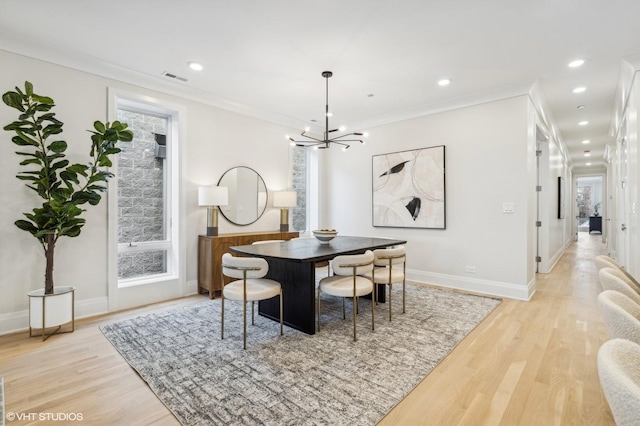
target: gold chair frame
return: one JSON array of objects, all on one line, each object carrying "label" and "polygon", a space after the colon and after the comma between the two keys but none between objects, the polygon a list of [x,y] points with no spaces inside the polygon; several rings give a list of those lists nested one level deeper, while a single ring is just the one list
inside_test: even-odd
[{"label": "gold chair frame", "polygon": [[[389,273],[388,280],[385,284],[389,286],[389,295],[388,299],[389,311],[389,321],[393,320],[392,319],[392,308],[391,304],[392,300],[392,272],[393,262],[395,259],[404,258],[402,263],[403,269],[403,278],[402,282],[403,288],[403,296],[402,301],[403,309],[402,313],[406,313],[406,252],[405,254],[393,256],[376,256],[380,260],[388,260],[388,264],[387,268]],[[378,283],[375,283],[375,279],[373,279],[374,284],[377,288]],[[378,300],[377,293],[376,293],[376,304]],[[373,273],[375,275],[375,267]]]},{"label": "gold chair frame", "polygon": [[[224,291],[224,268],[235,270],[239,270],[243,272],[243,345],[243,349],[246,349],[247,323],[246,318],[247,291],[246,287],[247,279],[247,271],[253,271],[260,270],[260,267],[245,267],[226,265],[223,262],[222,275],[223,288],[221,292],[221,339],[224,340],[224,306],[225,302]],[[283,335],[283,312],[282,291],[281,287],[279,292],[280,314],[280,335]],[[254,320],[254,307],[255,301],[252,299],[251,312],[252,325],[255,325]]]},{"label": "gold chair frame", "polygon": [[[352,268],[353,288],[353,321],[354,341],[357,341],[357,332],[356,317],[358,310],[358,296],[356,296],[356,277],[360,277],[367,278],[360,275],[356,274],[357,268],[371,265],[373,271],[373,260],[368,262],[353,264],[343,264],[339,266],[342,268]],[[372,330],[375,330],[375,323],[374,319],[375,315],[375,311],[374,307],[375,303],[375,297],[374,293],[375,285],[372,280],[373,287],[372,290],[371,304],[372,316]],[[321,305],[321,290],[319,285],[318,290],[317,303],[318,325],[318,332],[320,329]],[[343,314],[343,319],[346,319],[345,302],[345,297],[342,298]],[[335,268],[334,273],[335,275]]]}]

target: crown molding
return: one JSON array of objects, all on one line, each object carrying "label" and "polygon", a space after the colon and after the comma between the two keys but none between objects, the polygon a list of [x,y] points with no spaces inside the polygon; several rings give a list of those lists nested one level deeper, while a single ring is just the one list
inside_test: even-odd
[{"label": "crown molding", "polygon": [[[80,71],[159,92],[270,122],[294,129],[300,129],[309,126],[308,122],[229,100],[193,88],[179,81],[168,80],[162,75],[154,76],[116,65],[94,56],[77,54],[63,49],[53,44],[44,44],[23,38],[18,38],[0,30],[0,49],[19,55]],[[362,130],[420,117],[528,94],[536,80],[531,80],[494,88],[455,98],[421,105],[374,117],[352,124],[350,128]]]}]

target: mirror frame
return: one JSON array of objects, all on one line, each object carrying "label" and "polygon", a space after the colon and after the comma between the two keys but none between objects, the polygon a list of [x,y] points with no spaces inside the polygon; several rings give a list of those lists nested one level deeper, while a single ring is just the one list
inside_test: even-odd
[{"label": "mirror frame", "polygon": [[[251,168],[246,166],[237,166],[229,169],[224,172],[218,181],[217,186],[228,186],[221,183],[225,177],[229,172],[240,169],[246,169],[254,173],[258,180],[258,185],[262,184],[264,188],[265,195],[264,206],[256,205],[259,211],[256,216],[252,221],[245,223],[239,223],[231,219],[225,215],[224,210],[225,206],[220,206],[219,210],[221,214],[226,220],[235,225],[240,226],[247,226],[254,223],[261,218],[266,210],[268,204],[268,200],[269,196],[267,187],[262,176],[258,172]],[[231,191],[230,193],[229,201],[231,201]],[[256,198],[258,195],[256,192]]]}]

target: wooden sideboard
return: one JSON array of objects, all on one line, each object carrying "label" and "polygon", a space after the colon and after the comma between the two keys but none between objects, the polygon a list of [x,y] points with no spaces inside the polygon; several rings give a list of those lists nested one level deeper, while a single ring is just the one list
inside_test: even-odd
[{"label": "wooden sideboard", "polygon": [[[300,235],[298,232],[276,232],[238,233],[221,234],[217,236],[210,236],[200,235],[198,242],[198,289],[199,293],[203,293],[208,292],[210,299],[220,294],[222,287],[221,260],[222,255],[227,252],[231,246],[248,245],[257,241],[272,240],[289,240]],[[230,281],[229,277],[225,277],[226,283]]]}]

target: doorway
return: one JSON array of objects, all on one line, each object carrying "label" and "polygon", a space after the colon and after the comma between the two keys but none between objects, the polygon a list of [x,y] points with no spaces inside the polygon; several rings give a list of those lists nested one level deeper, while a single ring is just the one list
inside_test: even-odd
[{"label": "doorway", "polygon": [[582,176],[576,178],[576,224],[578,233],[583,232],[591,234],[603,234],[603,208],[604,204],[603,181],[603,176]]}]

